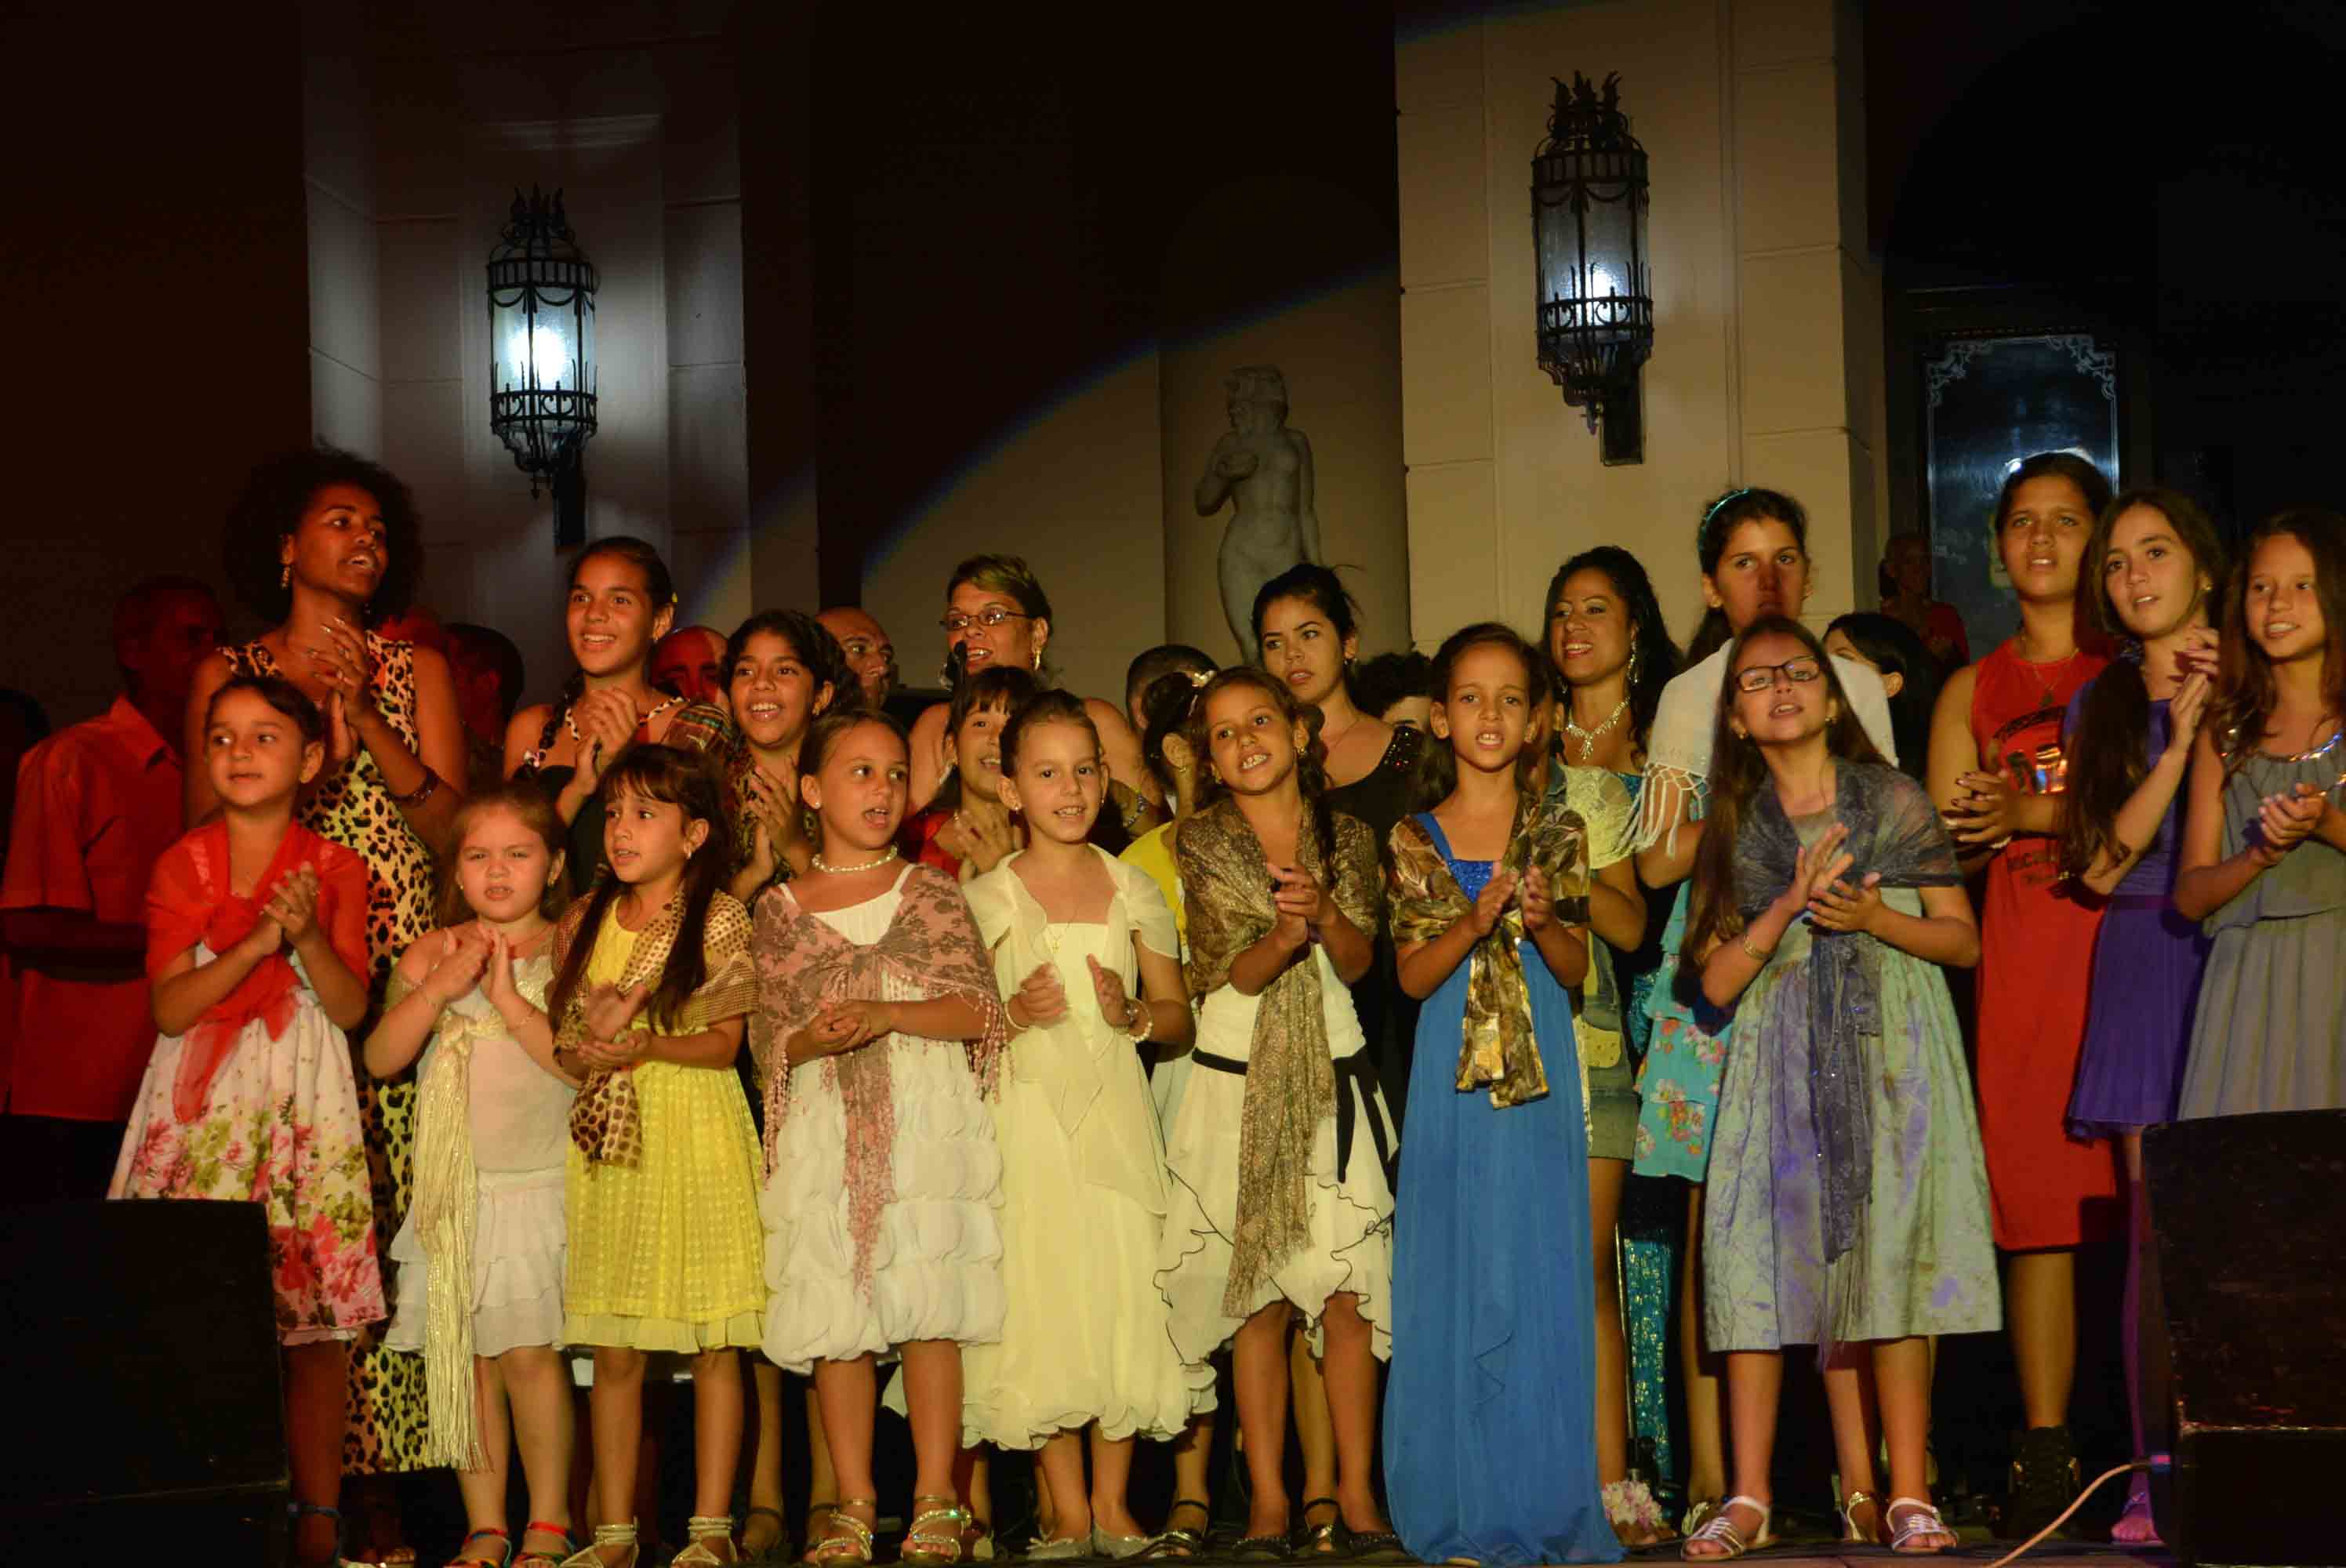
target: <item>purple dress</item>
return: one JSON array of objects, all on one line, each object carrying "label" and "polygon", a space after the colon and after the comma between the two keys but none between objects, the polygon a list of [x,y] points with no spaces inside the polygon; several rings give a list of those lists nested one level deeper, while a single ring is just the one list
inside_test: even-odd
[{"label": "purple dress", "polygon": [[[2092,1138],[2175,1120],[2196,1001],[2210,943],[2199,923],[2179,915],[2171,905],[2186,791],[2179,787],[2151,842],[2109,899],[2094,954],[2086,1028],[2067,1118],[2072,1135]],[[2154,763],[2168,745],[2169,704],[2160,699],[2150,704],[2146,757]],[[2065,737],[2076,729],[2091,683],[2073,697],[2065,724]]]}]

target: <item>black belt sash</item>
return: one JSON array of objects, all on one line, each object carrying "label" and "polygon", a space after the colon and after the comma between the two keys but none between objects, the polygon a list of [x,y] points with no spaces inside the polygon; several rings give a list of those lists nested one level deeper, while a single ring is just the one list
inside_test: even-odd
[{"label": "black belt sash", "polygon": [[[1331,1061],[1337,1082],[1335,1098],[1338,1178],[1341,1183],[1348,1169],[1358,1115],[1355,1101],[1373,1102],[1380,1087],[1374,1066],[1364,1050]],[[1393,1156],[1384,1116],[1371,1115],[1370,1130],[1379,1163],[1390,1186],[1393,1172]],[[1245,1077],[1248,1063],[1195,1049],[1190,1053],[1197,1066]]]}]

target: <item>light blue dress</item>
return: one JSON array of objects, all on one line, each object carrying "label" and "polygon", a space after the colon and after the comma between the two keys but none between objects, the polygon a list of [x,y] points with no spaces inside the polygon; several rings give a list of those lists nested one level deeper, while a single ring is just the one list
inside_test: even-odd
[{"label": "light blue dress", "polygon": [[[1464,1556],[1489,1565],[1615,1562],[1622,1553],[1600,1504],[1593,1441],[1594,1363],[1586,1135],[1569,998],[1527,942],[1522,952],[1535,1032],[1547,1068],[1550,1094],[1528,1104],[1496,1109],[1484,1090],[1461,1094],[1454,1085],[1471,961],[1460,964],[1421,1011],[1413,1056],[1411,1141],[1396,1208],[1392,1281],[1393,1349],[1383,1420],[1385,1473],[1392,1520],[1409,1551],[1429,1563]],[[1488,882],[1492,861],[1458,861],[1432,816],[1418,817],[1469,899]]]}]

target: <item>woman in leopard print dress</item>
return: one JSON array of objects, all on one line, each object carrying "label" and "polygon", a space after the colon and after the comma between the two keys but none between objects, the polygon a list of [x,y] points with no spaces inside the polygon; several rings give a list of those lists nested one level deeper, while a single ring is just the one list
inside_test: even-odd
[{"label": "woman in leopard print dress", "polygon": [[[213,689],[234,673],[281,674],[315,699],[329,719],[330,762],[300,807],[303,825],[362,855],[368,865],[371,981],[376,1000],[399,953],[431,929],[434,853],[444,848],[465,775],[464,737],[446,663],[438,653],[366,632],[366,615],[401,608],[421,566],[419,533],[407,487],[382,468],[350,454],[323,448],[281,457],[256,471],[227,528],[227,569],[249,605],[277,625],[258,640],[213,655],[199,670],[190,699],[187,756],[202,755],[204,715]],[[343,1442],[344,1473],[363,1478],[423,1468],[427,1416],[421,1359],[384,1350],[379,1324],[352,1348],[350,1419]],[[381,1251],[385,1257],[409,1203],[413,1146],[414,1081],[377,1082],[361,1073],[358,1082]],[[387,1493],[371,1486],[361,1492],[379,1560],[396,1561],[402,1552],[382,1550],[396,1532]],[[204,769],[188,769],[188,820],[199,821],[216,808]],[[331,1521],[305,1519],[296,1543],[306,1558],[320,1550]]]}]

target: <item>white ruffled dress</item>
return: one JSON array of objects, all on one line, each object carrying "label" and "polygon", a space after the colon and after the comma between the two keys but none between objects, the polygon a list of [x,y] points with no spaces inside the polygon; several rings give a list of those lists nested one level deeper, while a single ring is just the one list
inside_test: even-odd
[{"label": "white ruffled dress", "polygon": [[[817,1359],[847,1359],[915,1341],[985,1342],[999,1338],[1005,1315],[1000,1214],[1003,1165],[990,1109],[980,1096],[963,1045],[898,1033],[862,1048],[887,1051],[894,1130],[892,1150],[893,1198],[881,1212],[868,1299],[855,1283],[847,1179],[845,1106],[826,1061],[818,1058],[792,1069],[792,1109],[777,1136],[776,1157],[760,1198],[769,1298],[763,1337],[766,1355],[787,1371],[804,1374]],[[812,913],[851,942],[868,946],[884,937],[902,898],[902,878],[888,891],[856,906]],[[923,1001],[926,994],[890,978],[886,1001]],[[787,883],[766,896],[791,898]]]}]

